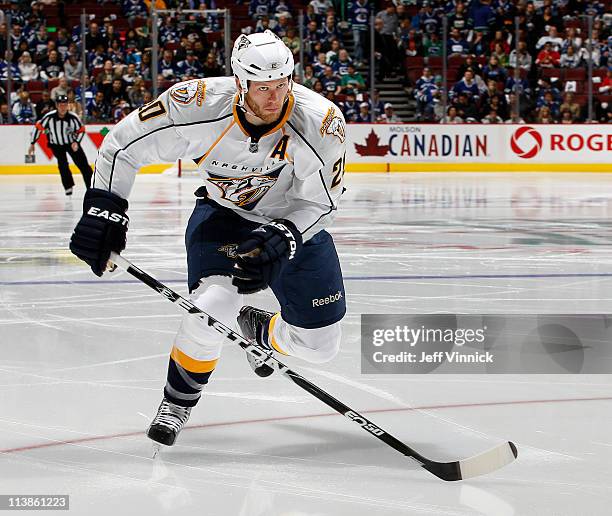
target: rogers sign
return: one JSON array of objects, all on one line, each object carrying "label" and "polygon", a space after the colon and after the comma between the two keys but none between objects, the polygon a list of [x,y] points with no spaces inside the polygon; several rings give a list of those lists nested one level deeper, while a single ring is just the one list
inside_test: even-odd
[{"label": "rogers sign", "polygon": [[542,133],[535,128],[530,126],[520,126],[512,135],[510,141],[510,146],[513,152],[519,157],[525,159],[530,159],[536,156],[543,150],[551,152],[578,152],[586,150],[597,152],[608,152],[612,151],[612,134],[607,134],[597,133],[586,135],[576,132],[563,134],[559,132],[552,132],[543,136]]}]

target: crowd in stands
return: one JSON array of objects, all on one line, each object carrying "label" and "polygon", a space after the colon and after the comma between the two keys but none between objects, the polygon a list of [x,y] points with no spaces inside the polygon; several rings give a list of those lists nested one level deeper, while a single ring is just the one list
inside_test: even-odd
[{"label": "crowd in stands", "polygon": [[[612,15],[610,5],[596,0],[537,0],[530,1],[476,0],[469,1],[457,0],[448,2],[423,1],[414,15],[400,19],[400,41],[407,73],[407,83],[417,103],[417,119],[432,122],[444,120],[443,42],[441,38],[442,18],[448,16],[446,117],[446,123],[568,123],[583,122],[587,119],[588,63],[592,57],[595,122],[612,123],[611,71],[612,67]],[[588,22],[585,15],[593,15],[592,33],[588,32]],[[518,16],[519,37],[516,41],[515,20]]]},{"label": "crowd in stands", "polygon": [[[375,14],[376,81],[381,82],[392,75],[401,78],[407,98],[415,102],[418,120],[432,122],[533,123],[570,123],[586,120],[586,64],[592,47],[596,120],[611,122],[612,15],[600,0],[250,0],[155,0],[157,9],[179,9],[158,16],[159,59],[157,80],[160,92],[180,80],[225,75],[222,20],[212,13],[181,13],[181,9],[202,10],[237,5],[249,16],[237,29],[247,34],[270,29],[293,51],[297,65],[295,80],[339,104],[348,122],[402,123],[392,104],[382,101],[377,90],[370,99],[368,78],[369,16]],[[88,18],[86,38],[86,60],[82,63],[80,23],[70,23],[62,0],[58,9],[59,21],[53,28],[47,23],[46,5],[54,5],[56,0],[37,2],[14,1],[0,10],[0,83],[4,89],[10,72],[14,84],[9,108],[4,90],[0,107],[0,123],[33,123],[53,108],[56,95],[68,95],[71,110],[91,122],[113,123],[152,100],[152,77],[150,0],[99,0],[89,3],[109,10]],[[444,89],[442,58],[444,49],[443,18],[448,19],[446,93]],[[304,9],[303,42],[298,25],[298,9]],[[583,14],[594,15],[593,31],[589,34]],[[519,16],[520,38],[515,42],[514,19]],[[11,15],[10,42],[7,49],[7,16]],[[298,62],[303,49],[304,63]],[[84,114],[81,99],[86,98]]]}]

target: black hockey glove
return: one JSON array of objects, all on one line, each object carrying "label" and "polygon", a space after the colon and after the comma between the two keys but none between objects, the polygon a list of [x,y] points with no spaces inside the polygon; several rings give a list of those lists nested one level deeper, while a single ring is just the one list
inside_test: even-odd
[{"label": "black hockey glove", "polygon": [[236,250],[237,255],[235,271],[232,283],[237,287],[240,294],[251,294],[265,289],[277,278],[285,264],[294,259],[301,249],[302,245],[302,235],[291,221],[284,219],[277,219],[263,225],[251,232],[247,240],[242,243]]},{"label": "black hockey glove", "polygon": [[88,264],[97,276],[102,276],[112,251],[119,253],[126,248],[126,236],[129,220],[126,214],[128,206],[128,201],[108,191],[97,189],[88,189],[85,195],[83,205],[83,215],[76,226],[71,238],[70,251]]}]

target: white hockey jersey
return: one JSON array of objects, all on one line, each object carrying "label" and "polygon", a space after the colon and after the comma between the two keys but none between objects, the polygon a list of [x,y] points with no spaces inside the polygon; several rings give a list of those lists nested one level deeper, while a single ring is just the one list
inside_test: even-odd
[{"label": "white hockey jersey", "polygon": [[233,210],[246,219],[263,223],[279,218],[289,219],[298,227],[306,240],[331,223],[343,188],[345,145],[345,121],[339,108],[318,94],[296,83],[278,122],[249,134],[243,113],[237,108],[238,97],[234,77],[219,77],[187,81],[176,85],[117,124],[105,138],[97,157],[93,187],[109,190],[123,198],[128,199],[136,173],[141,165],[156,162],[173,162],[179,158],[196,160],[205,184],[208,196],[221,205]]}]

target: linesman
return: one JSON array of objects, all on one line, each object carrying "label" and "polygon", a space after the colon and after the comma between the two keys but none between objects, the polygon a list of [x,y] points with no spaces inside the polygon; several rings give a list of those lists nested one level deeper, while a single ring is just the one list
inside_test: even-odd
[{"label": "linesman", "polygon": [[57,160],[62,182],[66,195],[72,195],[75,183],[68,164],[67,153],[71,156],[75,164],[82,174],[86,187],[90,188],[93,171],[88,163],[87,158],[80,144],[85,133],[85,128],[77,115],[68,111],[68,97],[60,94],[56,99],[57,109],[51,111],[35,124],[35,128],[32,135],[29,153],[33,155],[36,142],[43,132],[47,135],[50,147]]}]

